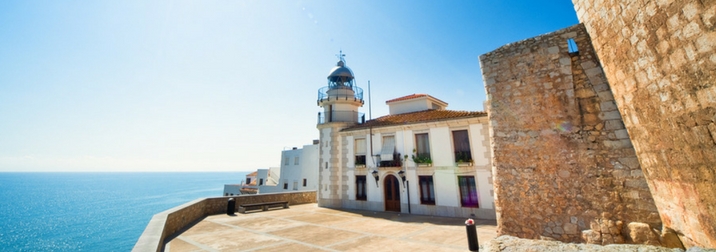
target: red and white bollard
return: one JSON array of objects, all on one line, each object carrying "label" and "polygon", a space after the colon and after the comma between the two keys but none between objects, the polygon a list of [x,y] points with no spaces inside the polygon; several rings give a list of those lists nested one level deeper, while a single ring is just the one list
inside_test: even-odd
[{"label": "red and white bollard", "polygon": [[473,219],[470,218],[465,221],[466,228],[468,244],[470,252],[471,251],[479,251],[479,245],[477,236],[476,227]]}]

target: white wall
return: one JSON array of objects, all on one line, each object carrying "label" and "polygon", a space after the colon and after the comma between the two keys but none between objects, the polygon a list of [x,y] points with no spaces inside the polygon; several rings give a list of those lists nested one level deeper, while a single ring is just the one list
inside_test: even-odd
[{"label": "white wall", "polygon": [[[290,191],[317,190],[318,186],[319,166],[318,168],[319,145],[305,145],[300,149],[282,150],[280,174],[279,174],[278,178],[273,178],[279,182],[275,185],[265,185],[259,187],[259,193],[287,192]],[[295,158],[298,157],[299,161],[298,165],[295,164]],[[307,183],[305,187],[303,185],[303,179],[306,179]],[[287,189],[284,189],[284,183],[288,183]],[[285,158],[289,159],[288,163],[285,162]],[[297,188],[293,186],[297,184]]]},{"label": "white wall", "polygon": [[240,195],[241,195],[240,189],[242,188],[242,185],[238,184],[225,184],[224,186],[223,195],[227,196]]},{"label": "white wall", "polygon": [[435,190],[436,205],[449,206],[460,206],[459,200],[460,196],[459,191],[457,180],[457,177],[453,170],[441,169],[437,169],[434,174],[433,179]]},{"label": "white wall", "polygon": [[430,128],[429,133],[430,142],[431,146],[431,153],[433,162],[433,166],[454,166],[454,156],[452,148],[451,131],[446,127],[440,127],[438,128]]}]

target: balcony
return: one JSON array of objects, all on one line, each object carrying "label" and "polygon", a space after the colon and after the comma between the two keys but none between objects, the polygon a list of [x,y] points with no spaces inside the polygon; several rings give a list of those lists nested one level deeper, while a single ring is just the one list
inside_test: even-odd
[{"label": "balcony", "polygon": [[355,101],[363,101],[363,89],[356,86],[351,87],[349,86],[326,86],[318,90],[318,101],[319,103],[325,100],[329,100],[346,99],[344,100],[352,99]]},{"label": "balcony", "polygon": [[323,124],[333,122],[351,122],[361,124],[365,122],[365,117],[364,113],[353,111],[332,111],[327,114],[319,112],[318,115],[318,124]]},{"label": "balcony", "polygon": [[380,160],[378,164],[379,167],[402,167],[402,161],[400,153],[394,153],[393,156],[393,160],[388,161],[384,161]]}]

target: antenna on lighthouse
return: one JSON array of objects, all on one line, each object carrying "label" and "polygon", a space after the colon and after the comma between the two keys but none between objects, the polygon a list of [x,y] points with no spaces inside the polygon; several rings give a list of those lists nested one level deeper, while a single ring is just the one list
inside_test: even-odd
[{"label": "antenna on lighthouse", "polygon": [[339,54],[335,55],[340,59],[338,60],[345,62],[345,59],[344,58],[346,55],[342,53],[342,50],[339,50]]}]

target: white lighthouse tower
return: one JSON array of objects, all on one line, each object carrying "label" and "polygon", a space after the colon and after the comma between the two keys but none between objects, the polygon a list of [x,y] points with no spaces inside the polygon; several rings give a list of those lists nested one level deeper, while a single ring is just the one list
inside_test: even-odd
[{"label": "white lighthouse tower", "polygon": [[323,112],[319,112],[317,127],[320,135],[319,160],[319,178],[318,205],[326,207],[340,207],[345,188],[341,188],[344,171],[340,161],[344,152],[342,140],[339,135],[340,130],[365,121],[364,115],[358,112],[358,108],[364,104],[362,89],[356,86],[353,73],[346,65],[344,56],[341,51],[337,65],[331,69],[328,76],[328,86],[319,89],[317,104],[323,108]]}]

